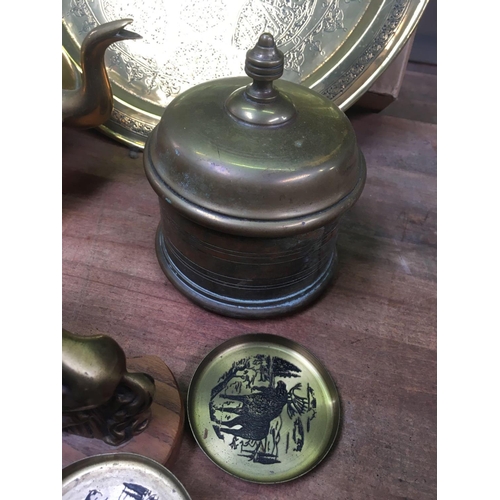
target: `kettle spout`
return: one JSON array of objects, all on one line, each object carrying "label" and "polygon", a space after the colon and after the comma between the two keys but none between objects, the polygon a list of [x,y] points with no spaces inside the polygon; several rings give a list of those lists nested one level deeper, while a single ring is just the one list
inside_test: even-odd
[{"label": "kettle spout", "polygon": [[104,55],[108,46],[115,42],[134,39],[142,39],[139,35],[124,28],[134,20],[130,19],[123,19],[106,23],[96,27],[84,38],[81,48],[82,83],[77,89],[62,89],[62,115],[63,125],[84,128],[98,127],[110,118],[113,105],[113,95],[104,61]]}]

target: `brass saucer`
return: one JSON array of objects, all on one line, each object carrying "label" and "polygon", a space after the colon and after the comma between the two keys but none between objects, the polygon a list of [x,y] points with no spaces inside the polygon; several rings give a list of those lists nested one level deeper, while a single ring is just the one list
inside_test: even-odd
[{"label": "brass saucer", "polygon": [[166,468],[154,461],[140,455],[125,453],[117,453],[94,456],[78,461],[63,469],[62,478],[62,500],[100,499],[117,500],[133,499],[164,500],[190,500],[190,496],[175,476]]},{"label": "brass saucer", "polygon": [[214,463],[230,474],[247,481],[267,484],[285,482],[301,476],[309,471],[325,458],[336,438],[340,419],[340,404],[338,392],[330,375],[317,359],[301,345],[283,337],[267,334],[250,334],[228,340],[208,354],[196,371],[190,385],[187,400],[188,417],[193,434],[199,446]]}]

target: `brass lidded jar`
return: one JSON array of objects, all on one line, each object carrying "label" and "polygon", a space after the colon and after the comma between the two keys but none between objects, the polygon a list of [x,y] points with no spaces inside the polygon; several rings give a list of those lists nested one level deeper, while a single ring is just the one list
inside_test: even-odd
[{"label": "brass lidded jar", "polygon": [[262,34],[256,46],[247,53],[245,71],[253,81],[245,77],[224,78],[195,86],[171,101],[145,145],[144,162],[147,177],[159,197],[161,220],[156,237],[157,256],[164,272],[178,289],[199,305],[221,314],[236,317],[268,317],[292,312],[308,304],[324,290],[333,274],[336,263],[336,237],[340,216],[354,204],[362,192],[366,176],[365,160],[357,145],[354,130],[344,113],[329,100],[304,86],[278,79],[283,74],[284,54],[277,49],[272,34]]}]

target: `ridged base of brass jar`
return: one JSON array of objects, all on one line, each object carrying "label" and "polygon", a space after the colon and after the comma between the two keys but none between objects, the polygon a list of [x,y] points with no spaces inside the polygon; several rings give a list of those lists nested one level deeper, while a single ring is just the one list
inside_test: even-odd
[{"label": "ridged base of brass jar", "polygon": [[[162,270],[177,289],[197,304],[207,309],[225,316],[247,318],[263,318],[279,316],[299,310],[313,302],[327,287],[335,272],[337,261],[336,243],[337,223],[301,235],[285,238],[245,238],[219,234],[185,219],[181,225],[175,224],[163,211],[162,220],[156,233],[156,252]],[[190,226],[188,231],[182,230],[186,224]]]}]

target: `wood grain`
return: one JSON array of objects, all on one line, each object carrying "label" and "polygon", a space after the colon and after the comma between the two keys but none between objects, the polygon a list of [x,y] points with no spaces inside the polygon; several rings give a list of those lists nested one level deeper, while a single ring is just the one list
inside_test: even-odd
[{"label": "wood grain", "polygon": [[135,453],[146,456],[169,467],[173,465],[177,458],[182,440],[185,418],[185,408],[175,378],[170,370],[161,359],[155,356],[142,356],[134,358],[127,359],[127,368],[129,372],[143,372],[152,376],[155,380],[155,393],[151,410],[152,414],[148,427],[141,433],[122,445],[118,446],[112,446],[99,439],[90,439],[75,435],[63,434],[62,449],[62,463],[64,467],[80,459],[98,454],[122,452]]},{"label": "wood grain", "polygon": [[[426,89],[435,86],[435,76],[413,72],[407,73],[400,95],[405,99],[386,108],[383,113],[349,112],[361,148],[367,160],[368,176],[365,190],[354,208],[342,219],[339,235],[339,272],[333,284],[315,304],[299,314],[274,320],[233,320],[202,310],[177,292],[161,271],[155,256],[154,237],[159,218],[158,201],[143,172],[141,153],[135,160],[124,147],[94,132],[63,131],[63,328],[83,334],[108,333],[118,340],[128,356],[157,355],[172,369],[184,397],[192,375],[205,354],[225,340],[244,333],[263,332],[282,335],[305,345],[322,361],[336,382],[341,396],[342,418],[340,435],[330,455],[316,468],[301,479],[274,486],[246,483],[219,470],[195,444],[188,427],[184,432],[179,458],[171,468],[194,499],[236,498],[240,500],[260,498],[283,500],[311,498],[345,500],[436,499],[436,128],[428,109],[435,104]],[[395,114],[391,116],[391,107],[398,104]]]}]

